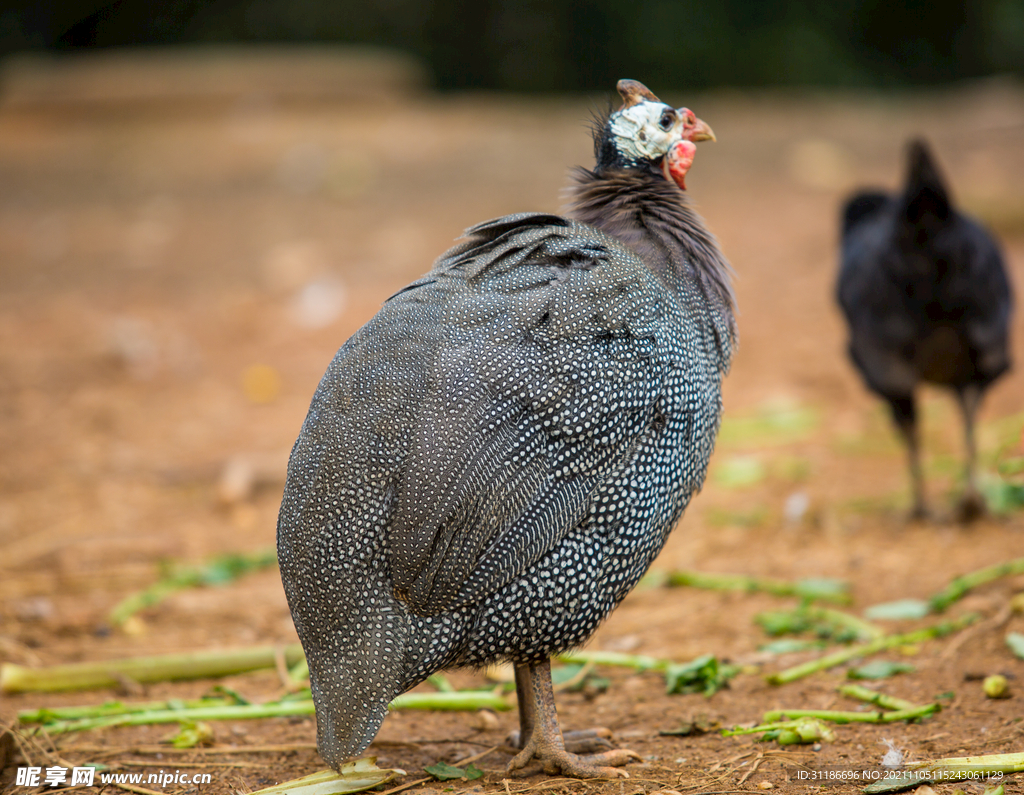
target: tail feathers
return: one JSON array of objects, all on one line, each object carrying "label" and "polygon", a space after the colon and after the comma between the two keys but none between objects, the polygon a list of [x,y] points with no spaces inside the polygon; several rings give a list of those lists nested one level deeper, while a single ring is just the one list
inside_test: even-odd
[{"label": "tail feathers", "polygon": [[912,226],[927,225],[944,222],[952,215],[952,209],[947,189],[927,144],[919,138],[910,143],[908,153],[908,175],[903,197],[903,214],[906,221]]}]

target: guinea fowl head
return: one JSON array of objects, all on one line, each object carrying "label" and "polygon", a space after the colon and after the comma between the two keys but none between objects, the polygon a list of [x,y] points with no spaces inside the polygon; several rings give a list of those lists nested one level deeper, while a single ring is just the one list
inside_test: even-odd
[{"label": "guinea fowl head", "polygon": [[637,81],[625,79],[618,82],[617,87],[624,104],[599,124],[595,136],[596,172],[624,169],[645,170],[662,175],[685,191],[684,178],[693,161],[697,142],[716,139],[710,127],[687,108],[675,109],[659,100],[647,87]]}]

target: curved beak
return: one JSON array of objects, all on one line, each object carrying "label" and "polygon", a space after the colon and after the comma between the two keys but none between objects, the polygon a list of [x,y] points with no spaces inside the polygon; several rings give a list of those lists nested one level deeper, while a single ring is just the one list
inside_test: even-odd
[{"label": "curved beak", "polygon": [[711,127],[703,121],[697,118],[693,128],[684,134],[684,138],[692,142],[696,142],[708,140],[715,141],[717,140]]},{"label": "curved beak", "polygon": [[700,141],[709,140],[715,141],[717,140],[710,126],[695,115],[692,111],[687,108],[679,108],[678,113],[683,123],[682,139],[690,141],[695,143]]}]

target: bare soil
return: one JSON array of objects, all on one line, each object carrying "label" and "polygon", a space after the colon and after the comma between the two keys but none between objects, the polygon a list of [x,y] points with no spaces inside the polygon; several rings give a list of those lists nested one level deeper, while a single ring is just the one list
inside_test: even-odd
[{"label": "bare soil", "polygon": [[[264,570],[223,587],[182,590],[119,629],[106,616],[120,600],[157,580],[166,561],[197,563],[219,554],[271,547],[286,458],[316,385],[336,349],[395,291],[422,272],[469,224],[517,210],[557,211],[569,166],[590,162],[587,117],[604,99],[447,96],[400,91],[352,100],[248,94],[197,101],[18,101],[0,107],[0,660],[35,665],[296,641],[276,571]],[[901,96],[730,92],[664,97],[692,108],[713,126],[720,142],[700,146],[688,189],[736,268],[742,344],[726,386],[726,426],[709,478],[654,567],[783,578],[836,577],[851,583],[854,613],[878,602],[930,596],[958,574],[1024,554],[1024,513],[989,517],[965,529],[952,521],[962,449],[959,418],[949,395],[924,393],[924,433],[933,521],[909,525],[905,462],[882,407],[865,390],[845,358],[843,328],[833,300],[839,202],[856,185],[897,186],[906,138],[921,133],[932,141],[959,199],[998,229],[1016,285],[1024,284],[1024,90],[998,81]],[[923,703],[945,693],[943,711],[920,724],[838,726],[835,743],[787,748],[711,733],[685,737],[659,735],[701,715],[714,727],[751,724],[769,708],[857,708],[835,692],[846,667],[775,688],[762,677],[811,655],[768,656],[755,613],[796,603],[769,595],[651,587],[636,590],[596,633],[590,648],[626,650],[684,661],[708,653],[745,666],[729,688],[715,695],[666,695],[660,674],[601,669],[612,682],[606,693],[559,693],[562,727],[605,726],[643,758],[624,783],[537,777],[504,780],[504,736],[517,725],[514,710],[489,723],[476,714],[392,713],[369,752],[418,781],[424,766],[496,749],[476,763],[487,772],[478,782],[419,783],[411,791],[583,793],[805,791],[797,767],[878,765],[888,738],[915,759],[1024,749],[1024,665],[1003,642],[1008,631],[1024,632],[1024,617],[1008,608],[1024,577],[979,587],[949,612],[977,611],[983,620],[963,633],[883,655],[916,668],[880,684],[888,694]],[[242,793],[321,769],[312,717],[214,724],[215,744],[206,750],[153,752],[171,727],[121,728],[60,737],[53,757],[36,751],[34,764],[102,762],[118,770],[210,772],[213,784],[147,786],[160,792]],[[985,471],[1022,450],[1024,367],[997,382],[985,400],[979,439]],[[0,719],[11,725],[20,709],[101,702],[124,693],[4,695]],[[231,677],[224,683],[256,701],[282,692],[276,672]],[[199,696],[212,682],[153,685],[127,695],[151,699]],[[987,700],[977,678],[998,672],[1009,677],[1012,698]],[[16,767],[27,760],[8,755],[0,785],[12,789]],[[781,405],[800,420],[781,430],[770,424]],[[456,685],[485,685],[482,672],[452,673]],[[1018,313],[1013,330],[1015,351],[1024,352],[1024,321]]]}]

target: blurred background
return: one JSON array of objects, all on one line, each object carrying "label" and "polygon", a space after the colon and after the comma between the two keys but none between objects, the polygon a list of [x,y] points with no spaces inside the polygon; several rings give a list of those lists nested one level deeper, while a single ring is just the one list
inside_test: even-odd
[{"label": "blurred background", "polygon": [[[736,269],[741,346],[726,385],[726,418],[708,482],[655,567],[734,571],[778,577],[835,576],[852,581],[858,604],[932,593],[963,570],[995,562],[1021,546],[1024,523],[1005,462],[1023,455],[1024,365],[998,382],[986,397],[979,430],[981,461],[994,515],[967,532],[949,521],[963,460],[959,416],[949,395],[925,391],[923,440],[935,522],[907,527],[908,489],[904,458],[883,406],[867,393],[845,356],[845,332],[833,299],[840,204],[856,187],[901,185],[907,139],[921,134],[930,140],[956,200],[998,235],[1019,292],[1024,274],[1024,0],[761,2],[735,0],[530,2],[394,0],[364,3],[305,0],[122,0],[115,2],[27,0],[0,6],[0,658],[32,664],[295,639],[276,572],[268,569],[219,589],[178,589],[125,622],[111,620],[117,603],[181,567],[272,547],[286,459],[317,384],[335,351],[396,290],[425,271],[467,226],[513,211],[558,211],[571,166],[591,164],[588,119],[611,103],[617,78],[639,78],[666,101],[691,107],[714,128],[719,142],[701,145],[687,181],[690,195]],[[645,653],[681,658],[753,648],[750,624],[709,597],[702,612],[638,593],[602,628],[598,639],[636,635]],[[1024,356],[1024,322],[1019,311],[1012,331],[1017,360]]]},{"label": "blurred background", "polygon": [[602,90],[624,74],[643,74],[650,83],[677,87],[808,85],[893,87],[904,85],[934,85],[961,79],[1024,71],[1024,4],[1019,0],[912,0],[897,3],[868,0],[763,3],[752,0],[640,0],[517,1],[393,0],[359,3],[318,0],[119,0],[104,3],[95,0],[27,0],[3,3],[0,18],[0,54],[26,49],[71,52],[98,48],[202,44],[315,43],[375,45],[398,49],[415,57],[429,69],[438,88],[519,91]]}]

